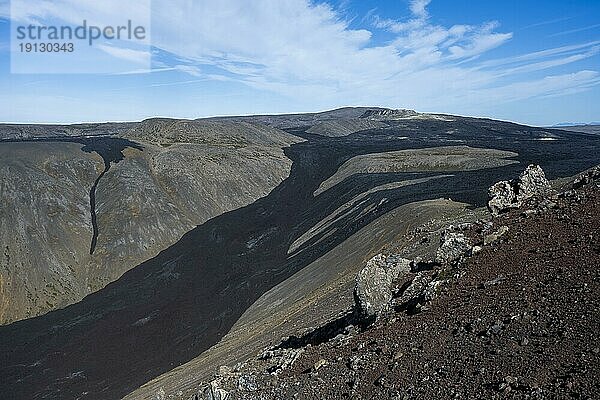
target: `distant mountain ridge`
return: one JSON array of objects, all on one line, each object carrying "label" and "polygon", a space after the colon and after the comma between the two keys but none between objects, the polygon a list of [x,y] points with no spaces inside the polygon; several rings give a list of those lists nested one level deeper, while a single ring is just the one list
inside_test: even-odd
[{"label": "distant mountain ridge", "polygon": [[600,123],[589,123],[591,124],[572,125],[557,127],[557,128],[574,132],[590,134],[596,135],[600,135]]},{"label": "distant mountain ridge", "polygon": [[[0,140],[24,140],[57,137],[78,137],[132,135],[139,136],[141,131],[147,140],[150,133],[158,134],[161,140],[165,139],[163,135],[180,135],[199,129],[216,133],[220,130],[225,130],[227,135],[231,134],[232,123],[245,123],[242,132],[261,130],[256,124],[268,125],[272,128],[282,129],[315,127],[315,133],[331,132],[335,136],[345,135],[364,129],[374,128],[382,124],[375,122],[364,122],[390,120],[421,115],[415,111],[402,109],[393,109],[378,107],[343,107],[320,112],[306,113],[211,117],[192,119],[170,118],[149,118],[141,121],[74,124],[0,124]],[[357,128],[351,129],[349,125],[355,124]]]},{"label": "distant mountain ridge", "polygon": [[589,126],[596,126],[600,125],[600,121],[596,121],[594,122],[585,123],[579,122],[576,123],[572,122],[565,122],[553,125],[551,127],[561,128],[562,127],[570,127]]}]

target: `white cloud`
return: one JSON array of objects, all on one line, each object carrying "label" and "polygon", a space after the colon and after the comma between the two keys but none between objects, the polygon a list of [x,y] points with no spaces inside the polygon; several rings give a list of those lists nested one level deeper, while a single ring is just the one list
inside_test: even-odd
[{"label": "white cloud", "polygon": [[544,61],[536,62],[503,70],[502,75],[510,75],[518,73],[524,73],[538,71],[565,65],[582,60],[592,57],[600,53],[600,46],[594,46],[585,52]]},{"label": "white cloud", "polygon": [[549,37],[553,37],[571,34],[574,33],[585,31],[592,29],[594,29],[600,27],[600,24],[594,24],[594,25],[568,30],[558,32],[549,36]]},{"label": "white cloud", "polygon": [[[452,59],[459,59],[481,55],[486,52],[501,45],[512,38],[512,33],[495,33],[494,30],[497,26],[497,23],[489,23],[474,31],[471,37],[467,38],[464,44],[459,44],[449,47],[449,51]],[[468,30],[463,31],[468,33]]]},{"label": "white cloud", "polygon": [[150,15],[150,0],[133,0],[126,2],[119,0],[105,0],[101,1],[89,0],[12,0],[10,7],[10,17],[17,22],[26,22],[55,19],[73,24],[80,24],[85,17],[89,25],[114,25],[128,20],[146,22]]},{"label": "white cloud", "polygon": [[527,62],[535,60],[542,59],[553,56],[562,56],[567,55],[600,45],[600,41],[589,42],[553,48],[521,55],[492,60],[480,63],[480,67],[496,67],[511,64]]},{"label": "white cloud", "polygon": [[201,69],[195,66],[189,65],[177,65],[176,64],[175,69],[186,73],[190,75],[198,77],[202,76],[202,74]]},{"label": "white cloud", "polygon": [[10,17],[10,2],[7,0],[0,0],[0,18],[5,19],[9,19]]},{"label": "white cloud", "polygon": [[145,65],[150,65],[150,60],[151,54],[147,51],[130,49],[126,48],[111,46],[103,44],[100,44],[96,46],[106,53],[114,57],[118,58],[132,62],[136,64]]},{"label": "white cloud", "polygon": [[[311,96],[316,92],[332,100],[340,93],[365,92],[374,87],[381,90],[372,94],[390,98],[398,95],[397,85],[410,85],[410,74],[438,66],[431,76],[451,80],[453,72],[464,76],[464,71],[442,64],[480,54],[508,39],[511,34],[495,34],[491,24],[482,27],[456,26],[446,28],[427,24],[427,1],[416,1],[411,4],[416,28],[406,29],[390,44],[375,46],[370,42],[372,34],[366,30],[354,30],[328,5],[313,5],[305,1],[285,1],[263,0],[251,6],[232,0],[217,2],[189,2],[177,0],[168,4],[156,2],[154,12],[162,17],[152,25],[154,45],[168,52],[182,56],[197,63],[216,66],[240,81],[253,86],[289,94]],[[182,18],[182,15],[196,15],[197,19]],[[391,21],[388,28],[396,32]],[[379,26],[387,25],[379,20]],[[178,29],[171,29],[175,23]]]},{"label": "white cloud", "polygon": [[[483,95],[503,101],[570,92],[565,82],[582,90],[599,83],[594,71],[583,71],[569,75],[559,75],[527,81],[523,73],[569,64],[586,58],[596,42],[545,50],[515,57],[488,61],[478,61],[483,55],[511,40],[513,33],[501,32],[498,23],[481,21],[479,25],[462,24],[445,26],[433,23],[427,8],[431,0],[414,0],[409,3],[409,15],[400,20],[378,17],[372,9],[369,13],[374,29],[386,29],[394,38],[388,42],[374,44],[372,32],[366,29],[353,29],[341,13],[327,4],[318,4],[308,0],[257,0],[250,2],[238,0],[153,1],[152,46],[171,56],[161,63],[164,70],[175,69],[198,78],[238,82],[253,88],[282,94],[312,108],[323,108],[345,104],[373,104],[424,109],[446,109],[450,106],[476,105]],[[82,7],[89,7],[105,24],[120,16],[111,15],[110,3],[118,0],[103,2],[87,0],[36,0],[35,12],[48,17],[59,17],[77,24]],[[129,50],[108,47],[103,49],[116,57],[141,60],[142,55]],[[34,18],[32,11],[20,10],[16,17],[22,19]],[[132,0],[129,11],[134,17],[139,11]]]},{"label": "white cloud", "polygon": [[410,9],[413,14],[418,17],[424,19],[429,17],[428,13],[426,9],[426,8],[432,0],[413,0],[410,4]]},{"label": "white cloud", "polygon": [[523,82],[514,83],[499,87],[483,89],[471,94],[471,99],[481,103],[496,104],[538,97],[553,97],[580,92],[594,86],[600,84],[600,74],[596,71],[591,71],[585,70],[573,73],[549,76],[539,79]]},{"label": "white cloud", "polygon": [[[258,0],[251,5],[233,0],[223,0],[219,2],[174,0],[168,3],[155,1],[153,12],[162,17],[153,21],[153,40],[155,46],[195,63],[219,68],[217,76],[240,82],[257,89],[280,93],[305,102],[313,107],[324,107],[345,104],[377,104],[393,106],[407,106],[424,109],[443,109],[458,102],[472,102],[478,91],[507,102],[511,95],[514,99],[568,91],[558,79],[498,85],[498,78],[519,74],[539,68],[549,68],[574,62],[583,58],[591,45],[586,45],[560,52],[561,58],[539,63],[540,58],[553,56],[549,52],[524,56],[511,72],[474,63],[474,59],[505,43],[514,36],[509,32],[498,32],[498,23],[490,22],[479,25],[455,25],[447,27],[433,24],[427,9],[429,0],[414,0],[409,3],[410,17],[404,20],[383,19],[370,10],[375,28],[389,30],[396,38],[387,44],[374,45],[371,41],[372,33],[363,29],[351,29],[343,17],[327,4],[314,4],[304,0]],[[577,75],[579,87],[586,80],[594,86],[594,78],[588,74]],[[571,57],[564,57],[564,51],[572,51]]]},{"label": "white cloud", "polygon": [[177,69],[173,67],[168,67],[166,68],[143,68],[127,71],[115,73],[112,75],[135,75],[146,74],[163,72],[170,71],[174,71]]},{"label": "white cloud", "polygon": [[193,83],[204,82],[208,79],[194,79],[196,80],[176,81],[174,82],[160,83],[149,85],[152,87],[175,86],[180,85],[188,85]]}]

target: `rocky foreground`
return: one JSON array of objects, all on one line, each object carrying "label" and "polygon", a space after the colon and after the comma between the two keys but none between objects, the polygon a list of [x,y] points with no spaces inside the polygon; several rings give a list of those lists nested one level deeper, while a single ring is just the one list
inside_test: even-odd
[{"label": "rocky foreground", "polygon": [[[491,219],[450,226],[443,233],[433,259],[406,259],[390,250],[374,257],[357,276],[355,291],[356,306],[327,325],[310,330],[300,337],[290,337],[254,358],[233,368],[221,367],[215,379],[200,388],[191,399],[335,399],[339,398],[374,399],[506,398],[600,398],[600,270],[600,167],[594,168],[557,190],[552,189],[540,167],[531,166],[516,180],[499,183],[490,188]],[[426,243],[431,239],[424,235],[422,242]]]}]

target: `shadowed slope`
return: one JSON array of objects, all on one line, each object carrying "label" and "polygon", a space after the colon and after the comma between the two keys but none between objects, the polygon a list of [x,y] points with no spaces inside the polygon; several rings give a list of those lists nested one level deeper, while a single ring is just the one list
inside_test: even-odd
[{"label": "shadowed slope", "polygon": [[[292,162],[284,154],[282,148],[301,139],[276,129],[249,124],[164,120],[146,120],[128,133],[136,142],[123,137],[105,136],[49,137],[45,138],[0,140],[0,215],[6,215],[0,222],[0,247],[4,256],[0,260],[0,325],[35,316],[79,301],[88,294],[102,288],[133,267],[151,258],[180,239],[184,233],[222,213],[242,207],[266,195],[289,175]],[[165,130],[162,122],[176,126],[175,130]],[[157,139],[160,145],[149,143],[143,139]],[[47,136],[56,133],[48,127]]]}]

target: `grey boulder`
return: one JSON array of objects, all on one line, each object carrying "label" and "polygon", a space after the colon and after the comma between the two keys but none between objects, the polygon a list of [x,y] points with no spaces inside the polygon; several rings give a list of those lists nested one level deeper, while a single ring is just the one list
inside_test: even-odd
[{"label": "grey boulder", "polygon": [[447,264],[458,260],[471,251],[472,247],[467,238],[463,233],[445,231],[441,238],[441,243],[436,253],[436,262],[442,264]]},{"label": "grey boulder", "polygon": [[517,196],[511,182],[505,181],[501,181],[491,186],[488,192],[489,199],[488,206],[489,210],[495,215],[499,215],[500,213],[513,208],[518,208]]},{"label": "grey boulder", "polygon": [[410,261],[405,259],[392,256],[388,257],[378,254],[368,261],[363,269],[357,274],[354,291],[355,303],[359,313],[363,318],[368,319],[376,317],[388,309],[392,296],[392,286],[393,282],[399,275],[410,271]]},{"label": "grey boulder", "polygon": [[517,186],[518,190],[517,195],[517,200],[522,201],[533,196],[544,195],[549,193],[551,189],[550,183],[547,179],[543,170],[539,165],[529,165],[520,176],[517,182]]},{"label": "grey boulder", "polygon": [[213,381],[204,389],[203,394],[203,398],[206,400],[231,400],[230,394],[226,390],[219,388],[218,383]]},{"label": "grey boulder", "polygon": [[521,207],[523,201],[535,196],[546,196],[551,190],[551,186],[540,166],[531,164],[520,175],[518,179],[507,181],[502,181],[491,186],[488,192],[489,198],[488,207],[492,214],[496,216],[511,209],[517,208]]}]

